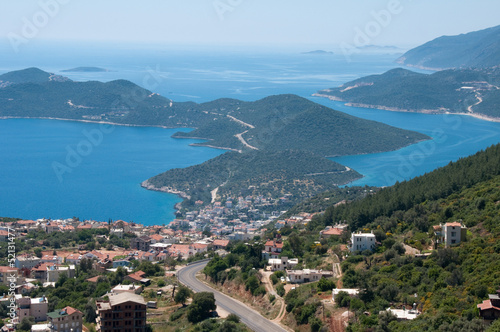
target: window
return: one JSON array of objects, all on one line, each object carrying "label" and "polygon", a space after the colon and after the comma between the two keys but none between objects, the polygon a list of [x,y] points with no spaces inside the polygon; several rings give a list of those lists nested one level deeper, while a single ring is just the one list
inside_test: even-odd
[{"label": "window", "polygon": [[454,237],[456,236],[456,232],[451,232],[451,236]]},{"label": "window", "polygon": [[453,239],[451,242],[453,244],[457,243],[455,242],[457,241]]}]

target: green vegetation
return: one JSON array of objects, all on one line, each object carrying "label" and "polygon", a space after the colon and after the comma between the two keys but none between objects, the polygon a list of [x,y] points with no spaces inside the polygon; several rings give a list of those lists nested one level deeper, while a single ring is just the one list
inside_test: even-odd
[{"label": "green vegetation", "polygon": [[442,36],[413,49],[407,52],[397,60],[398,62],[409,66],[439,69],[450,68],[479,67],[494,67],[500,64],[499,50],[500,34],[500,26],[496,26],[491,28],[455,36]]},{"label": "green vegetation", "polygon": [[[423,176],[412,179],[381,190],[375,195],[369,196],[363,200],[327,209],[324,215],[316,218],[308,225],[310,229],[321,228],[327,225],[331,225],[340,220],[348,220],[352,230],[359,229],[378,218],[389,218],[396,215],[399,221],[406,220],[423,232],[427,232],[429,226],[442,218],[451,219],[459,217],[453,210],[443,210],[441,215],[436,215],[433,219],[423,218],[419,210],[412,216],[405,217],[404,213],[413,208],[417,209],[424,204],[431,205],[431,202],[460,192],[477,184],[491,179],[500,174],[500,145],[495,145],[470,157],[461,159],[448,165]],[[477,219],[473,218],[466,219],[462,218],[469,228],[477,224]],[[397,211],[403,211],[403,216],[398,216],[402,213]]]},{"label": "green vegetation", "polygon": [[[430,75],[417,73],[405,69],[397,68],[380,75],[373,75],[358,79],[344,84],[340,87],[320,91],[319,94],[330,96],[355,104],[373,107],[407,111],[441,113],[445,112],[468,113],[470,105],[474,113],[482,114],[494,117],[500,117],[500,112],[497,106],[500,98],[500,91],[497,87],[500,82],[500,68],[450,70],[440,71]],[[478,104],[479,100],[476,96],[480,96],[483,101]],[[478,82],[487,82],[486,84]]]},{"label": "green vegetation", "polygon": [[291,204],[355,179],[361,175],[321,157],[379,152],[397,149],[430,138],[425,135],[354,117],[331,109],[295,95],[284,95],[272,96],[253,102],[247,102],[231,99],[221,99],[201,104],[189,102],[177,103],[125,80],[119,80],[103,83],[94,81],[86,82],[76,82],[44,72],[34,67],[0,76],[3,82],[0,86],[0,116],[11,117],[43,117],[110,122],[120,124],[197,128],[189,132],[178,132],[173,136],[179,138],[197,138],[208,140],[197,145],[218,147],[248,153],[243,155],[227,154],[186,170],[172,170],[150,179],[151,189],[166,187],[188,193],[192,200],[183,204],[189,208],[196,200],[211,201],[210,191],[220,186],[222,196],[256,194],[275,199],[287,194],[295,196]]},{"label": "green vegetation", "polygon": [[323,212],[329,207],[343,201],[349,202],[363,198],[378,191],[381,188],[366,186],[364,187],[354,187],[334,188],[328,191],[323,192],[301,202],[289,209],[287,211],[281,218],[288,218],[294,215],[296,215],[302,212],[309,213]]},{"label": "green vegetation", "polygon": [[[319,229],[337,220],[347,218],[352,230],[373,231],[380,243],[375,253],[368,251],[351,255],[341,263],[343,275],[342,282],[345,288],[359,288],[361,292],[359,298],[350,298],[346,293],[336,297],[337,306],[348,308],[355,313],[355,318],[348,327],[347,331],[363,331],[370,329],[385,331],[480,331],[484,330],[476,305],[484,300],[497,289],[500,275],[496,262],[500,260],[500,215],[499,211],[500,193],[500,144],[418,178],[383,189],[376,194],[359,201],[328,209],[324,216],[317,218],[308,227]],[[437,244],[432,225],[460,220],[468,229],[467,240],[448,249]],[[388,307],[399,308],[405,304],[411,306],[414,302],[423,313],[414,321],[398,322],[392,316],[382,312]],[[418,257],[406,254],[401,242],[429,251],[437,246],[429,257]],[[289,311],[292,312],[300,296],[291,296]]]},{"label": "green vegetation", "polygon": [[193,301],[191,305],[190,305],[188,309],[187,316],[188,320],[192,323],[196,323],[206,319],[210,317],[210,312],[216,309],[214,293],[204,292],[195,293],[193,297]]},{"label": "green vegetation", "polygon": [[234,152],[229,152],[198,165],[182,169],[173,169],[149,179],[148,183],[156,188],[169,187],[182,191],[189,195],[191,199],[184,201],[184,206],[192,207],[198,199],[209,203],[211,199],[211,191],[219,187],[217,194],[225,200],[230,197],[253,195],[262,195],[273,202],[277,199],[287,194],[291,195],[289,205],[316,194],[361,177],[358,173],[352,170],[347,170],[344,166],[329,160],[304,151],[289,151],[269,152],[253,151],[241,154]]}]

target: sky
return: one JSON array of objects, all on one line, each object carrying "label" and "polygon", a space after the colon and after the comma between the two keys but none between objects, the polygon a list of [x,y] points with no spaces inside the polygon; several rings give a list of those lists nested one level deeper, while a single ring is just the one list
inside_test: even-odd
[{"label": "sky", "polygon": [[34,39],[40,42],[59,40],[112,42],[149,43],[168,45],[172,44],[245,45],[271,45],[277,47],[288,45],[317,45],[329,50],[352,46],[377,45],[416,46],[443,35],[453,35],[500,25],[500,1],[496,0],[271,0],[38,0],[24,0],[20,1],[0,0],[0,43],[21,44]]}]

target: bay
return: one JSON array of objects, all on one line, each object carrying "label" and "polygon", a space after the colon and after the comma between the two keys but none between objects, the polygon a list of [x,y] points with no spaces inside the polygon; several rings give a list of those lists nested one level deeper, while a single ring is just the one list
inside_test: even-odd
[{"label": "bay", "polygon": [[[393,54],[359,54],[348,61],[341,55],[306,55],[298,51],[272,51],[217,49],[207,50],[165,47],[113,46],[95,48],[81,45],[67,46],[29,44],[25,51],[17,54],[0,47],[3,62],[0,68],[0,73],[34,66],[81,81],[96,80],[105,82],[117,79],[127,79],[175,101],[205,102],[220,98],[233,98],[250,101],[277,94],[293,93],[348,114],[427,134],[435,139],[390,152],[333,158],[338,162],[361,172],[365,177],[350,185],[368,185],[385,186],[423,174],[459,158],[465,157],[500,141],[500,124],[457,115],[434,115],[390,112],[372,109],[348,107],[342,103],[310,96],[318,90],[337,86],[362,76],[381,73],[398,66],[392,61],[398,56]],[[149,191],[140,187],[140,183],[150,177],[175,167],[184,167],[201,163],[222,153],[221,150],[188,146],[196,140],[177,140],[170,137],[177,129],[114,126],[110,133],[104,133],[99,124],[35,119],[0,120],[0,216],[18,217],[27,219],[77,217],[96,220],[121,219],[146,224],[167,224],[174,219],[174,204],[181,200],[175,195]],[[66,160],[71,149],[84,149],[89,138],[84,134],[101,130],[103,134],[102,142],[91,145],[91,151],[79,160]],[[108,72],[61,72],[61,70],[80,66],[94,66],[108,69]],[[59,163],[59,176],[53,167]]]},{"label": "bay", "polygon": [[172,168],[182,168],[197,164],[223,153],[223,151],[209,148],[188,146],[200,140],[173,139],[169,136],[180,129],[168,129],[149,127],[104,126],[90,123],[37,119],[9,119],[0,121],[0,171],[0,215],[27,219],[48,218],[56,219],[76,217],[104,221],[122,219],[148,225],[155,224],[168,224],[174,217],[174,205],[182,199],[174,195],[146,190],[139,186],[141,182],[153,176]]}]

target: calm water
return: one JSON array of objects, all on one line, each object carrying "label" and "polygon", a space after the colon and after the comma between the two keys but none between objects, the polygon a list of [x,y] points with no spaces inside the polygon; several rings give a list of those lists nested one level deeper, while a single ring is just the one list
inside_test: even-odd
[{"label": "calm water", "polygon": [[170,135],[179,130],[154,128],[111,126],[102,127],[97,124],[63,121],[31,119],[0,120],[0,156],[0,169],[2,173],[0,180],[0,215],[27,218],[68,218],[74,216],[97,220],[122,219],[149,224],[168,224],[174,217],[174,204],[181,200],[177,196],[146,190],[139,186],[141,182],[168,169],[191,166],[219,155],[223,151],[208,148],[188,146],[196,140],[172,139]]},{"label": "calm water", "polygon": [[[119,78],[127,79],[174,100],[202,102],[224,97],[246,100],[255,100],[272,94],[293,93],[353,115],[386,123],[397,127],[419,131],[435,138],[394,152],[337,158],[335,160],[366,175],[354,184],[384,186],[425,173],[459,158],[467,156],[500,141],[500,124],[482,121],[463,116],[440,116],[400,113],[347,107],[340,103],[309,96],[320,89],[336,86],[358,77],[383,72],[394,67],[394,55],[360,56],[348,63],[341,55],[331,56],[303,55],[298,52],[287,53],[279,52],[270,53],[214,51],[208,53],[160,49],[100,49],[98,54],[86,49],[63,48],[58,51],[27,45],[32,48],[18,55],[0,47],[3,60],[0,73],[32,66],[67,76],[75,80],[91,80],[108,81]],[[169,169],[197,164],[219,155],[223,151],[189,146],[194,140],[177,140],[170,137],[177,130],[115,126],[111,129],[94,124],[60,121],[17,119],[0,121],[0,189],[0,215],[25,218],[66,218],[74,216],[98,220],[121,219],[150,224],[169,223],[174,217],[173,205],[180,199],[173,195],[148,191],[138,186],[143,180]],[[112,71],[99,73],[61,73],[60,70],[78,66],[98,66]],[[95,133],[94,142],[86,136],[89,132]],[[80,158],[74,153],[78,148]]]}]

